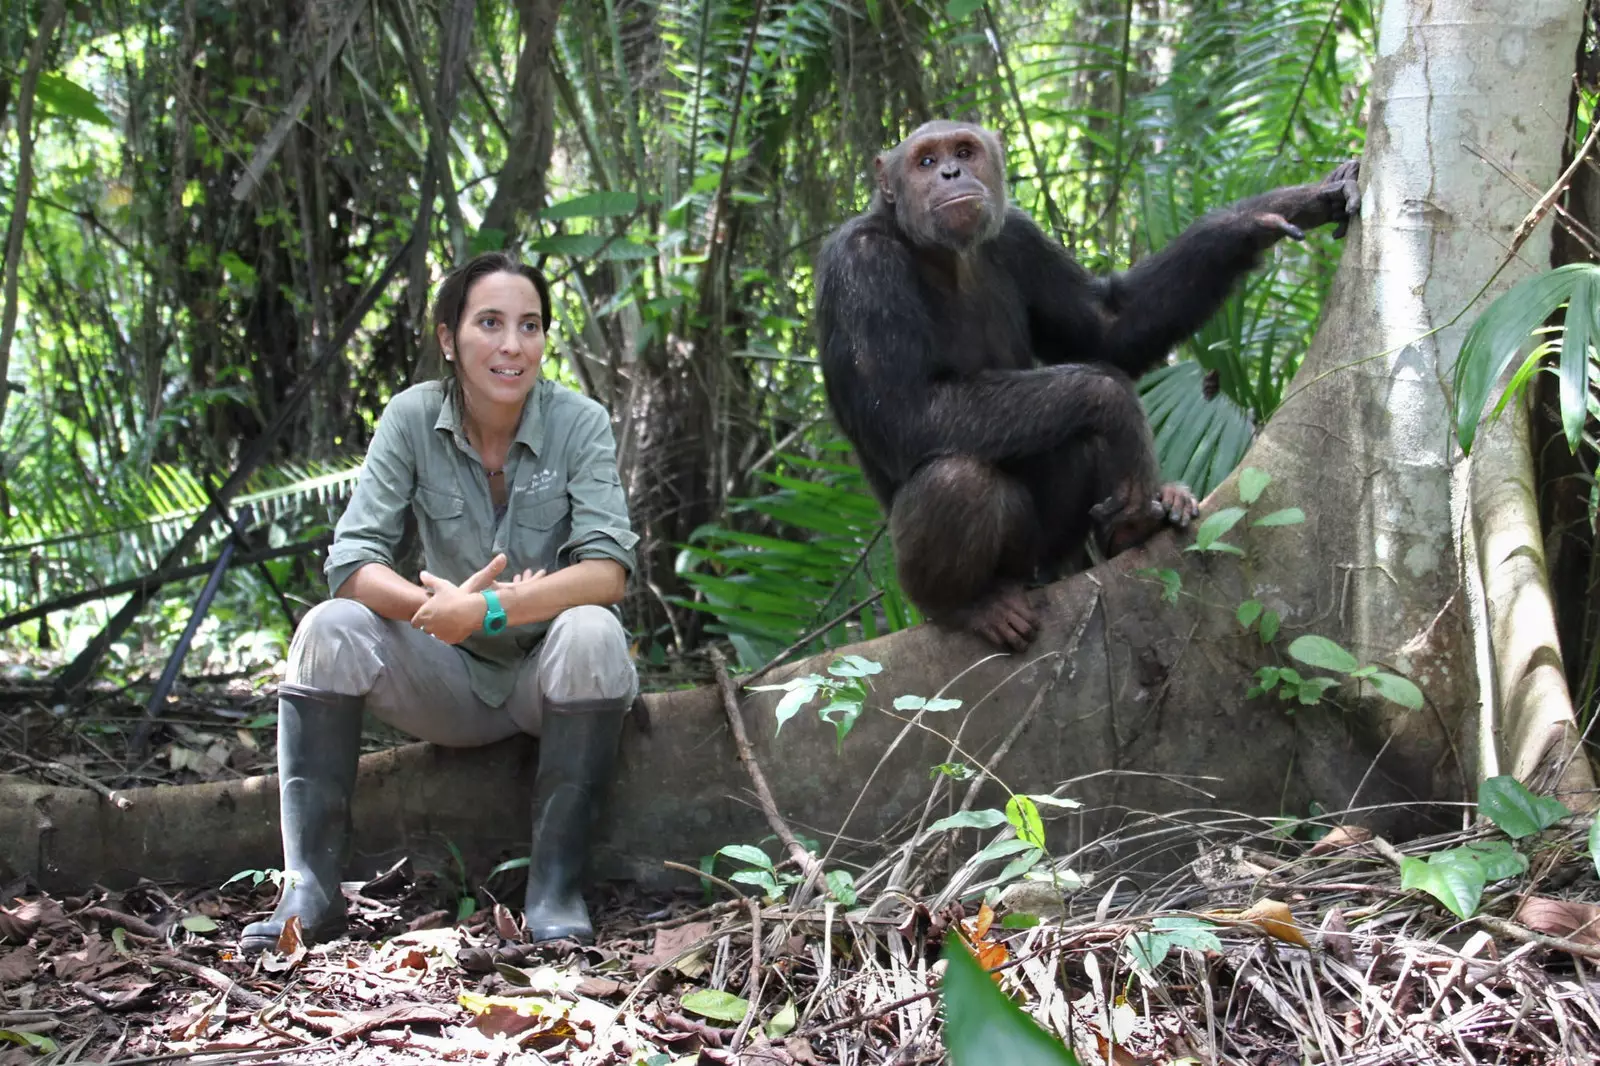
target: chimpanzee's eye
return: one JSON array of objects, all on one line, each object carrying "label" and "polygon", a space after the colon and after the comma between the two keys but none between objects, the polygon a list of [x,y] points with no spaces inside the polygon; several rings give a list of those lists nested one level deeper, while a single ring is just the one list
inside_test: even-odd
[{"label": "chimpanzee's eye", "polygon": [[973,152],[970,146],[963,145],[958,149],[956,154],[958,159],[965,160],[972,158]]},{"label": "chimpanzee's eye", "polygon": [[935,161],[933,155],[924,155],[919,160],[919,167],[929,167],[933,165]]}]

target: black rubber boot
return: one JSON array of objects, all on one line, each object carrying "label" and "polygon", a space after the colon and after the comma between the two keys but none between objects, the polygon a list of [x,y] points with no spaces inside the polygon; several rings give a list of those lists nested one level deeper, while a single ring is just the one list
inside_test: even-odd
[{"label": "black rubber boot", "polygon": [[562,939],[593,941],[593,929],[580,889],[593,823],[614,765],[620,728],[629,704],[614,700],[545,704],[533,814],[533,830],[525,908],[526,929],[535,942]]},{"label": "black rubber boot", "polygon": [[340,890],[340,877],[350,841],[350,811],[360,747],[362,699],[287,685],[279,689],[278,749],[281,819],[286,884],[272,917],[246,926],[241,935],[240,951],[246,955],[275,948],[286,921],[294,914],[300,917],[304,944],[313,944],[334,937],[347,926],[346,905]]}]

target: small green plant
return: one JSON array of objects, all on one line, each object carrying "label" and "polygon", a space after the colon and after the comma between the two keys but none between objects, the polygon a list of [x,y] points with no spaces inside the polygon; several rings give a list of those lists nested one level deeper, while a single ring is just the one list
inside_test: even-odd
[{"label": "small green plant", "polygon": [[222,889],[237,881],[250,880],[252,888],[258,887],[266,880],[280,887],[291,887],[298,882],[298,873],[274,869],[248,869],[239,871],[222,883]]},{"label": "small green plant", "polygon": [[1148,973],[1152,972],[1174,948],[1204,952],[1208,951],[1221,952],[1222,945],[1215,933],[1213,924],[1202,919],[1184,916],[1170,916],[1153,919],[1151,931],[1132,933],[1125,942],[1131,964],[1136,968]]},{"label": "small green plant", "polygon": [[796,874],[778,871],[772,859],[758,846],[743,844],[732,844],[719,849],[715,854],[727,858],[742,867],[730,875],[729,880],[737,883],[750,884],[760,889],[767,900],[774,901],[782,899],[790,887],[802,879]]},{"label": "small green plant", "polygon": [[[1476,912],[1486,885],[1526,873],[1530,861],[1507,840],[1495,839],[1433,853],[1426,858],[1406,857],[1402,863],[1402,888],[1424,890],[1464,921]],[[1534,795],[1511,775],[1502,775],[1485,780],[1478,788],[1478,812],[1514,841],[1539,833],[1572,813],[1566,806],[1552,797]],[[1596,856],[1600,821],[1596,821],[1589,834],[1591,856]]]},{"label": "small green plant", "polygon": [[[1307,634],[1297,638],[1289,646],[1288,653],[1303,664],[1342,675],[1345,681],[1369,684],[1384,698],[1413,710],[1423,707],[1423,697],[1419,688],[1407,678],[1380,670],[1376,665],[1360,663],[1355,656],[1333,641],[1317,635]],[[1317,704],[1326,692],[1342,683],[1339,678],[1305,677],[1290,667],[1263,667],[1256,672],[1257,683],[1246,692],[1247,699],[1275,690],[1284,701],[1296,700],[1306,706]]]},{"label": "small green plant", "polygon": [[847,655],[836,659],[828,668],[828,676],[813,673],[774,685],[751,686],[751,691],[785,691],[775,710],[778,731],[819,694],[824,695],[825,703],[818,711],[819,718],[835,727],[838,745],[842,751],[842,743],[860,716],[869,693],[868,678],[882,671],[882,665],[857,655]]}]

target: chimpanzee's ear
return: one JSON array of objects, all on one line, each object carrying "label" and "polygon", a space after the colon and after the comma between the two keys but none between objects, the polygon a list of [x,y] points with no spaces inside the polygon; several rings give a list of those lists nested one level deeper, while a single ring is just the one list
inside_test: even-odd
[{"label": "chimpanzee's ear", "polygon": [[875,157],[874,162],[875,171],[878,187],[886,202],[893,203],[895,199],[895,195],[890,178],[884,154],[880,154]]}]

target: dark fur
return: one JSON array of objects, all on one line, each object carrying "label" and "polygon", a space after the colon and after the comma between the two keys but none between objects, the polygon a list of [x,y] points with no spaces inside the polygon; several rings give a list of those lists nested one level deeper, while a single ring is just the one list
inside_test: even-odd
[{"label": "dark fur", "polygon": [[[817,263],[819,344],[829,404],[890,520],[903,587],[932,618],[972,625],[965,614],[987,598],[1078,552],[1102,516],[1108,554],[1150,536],[1165,517],[1149,429],[1132,383],[1212,315],[1237,280],[1276,239],[1331,221],[1343,229],[1358,206],[1351,163],[1321,184],[1284,188],[1233,205],[1198,221],[1166,248],[1122,274],[1095,278],[1020,210],[1007,206],[999,141],[981,128],[938,122],[922,128],[879,160],[880,188],[871,207],[828,238]],[[931,207],[950,188],[973,187],[975,179],[990,191],[986,215],[964,241],[942,231]],[[914,174],[908,146],[969,144],[968,154]]]}]

